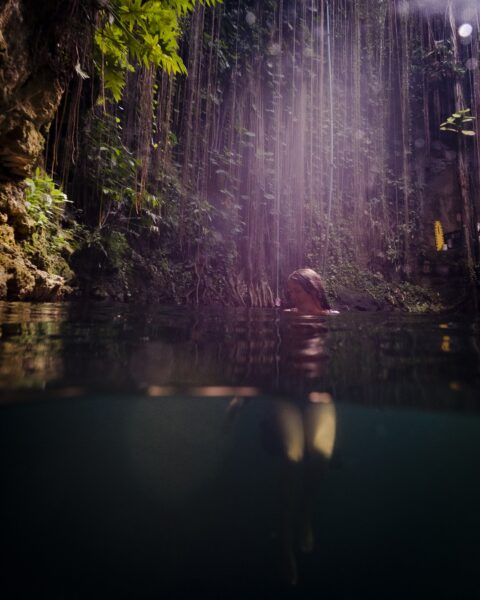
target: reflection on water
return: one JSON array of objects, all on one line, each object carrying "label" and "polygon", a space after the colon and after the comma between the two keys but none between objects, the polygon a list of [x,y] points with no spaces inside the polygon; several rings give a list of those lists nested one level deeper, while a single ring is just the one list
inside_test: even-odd
[{"label": "reflection on water", "polygon": [[0,303],[0,384],[4,401],[14,399],[13,390],[63,390],[66,395],[97,389],[115,392],[150,390],[150,395],[158,395],[161,388],[195,395],[195,388],[206,388],[247,387],[279,395],[307,394],[319,388],[333,394],[336,400],[370,404],[436,407],[478,407],[476,393],[480,377],[479,320],[470,316],[425,316],[362,314],[344,314],[326,317],[301,317],[272,309],[204,309],[100,305]]},{"label": "reflection on water", "polygon": [[480,445],[478,321],[463,315],[455,318],[352,314],[310,318],[268,310],[240,310],[52,304],[0,304],[1,477],[0,514],[2,569],[0,592],[6,598],[141,598],[194,596],[267,598],[293,594],[302,598],[473,598],[477,592],[477,572],[480,555]]},{"label": "reflection on water", "polygon": [[10,387],[24,386],[29,387],[42,387],[49,381],[53,381],[62,376],[63,368],[61,330],[67,315],[66,307],[61,305],[35,305],[24,303],[7,304],[0,302],[0,385]]}]

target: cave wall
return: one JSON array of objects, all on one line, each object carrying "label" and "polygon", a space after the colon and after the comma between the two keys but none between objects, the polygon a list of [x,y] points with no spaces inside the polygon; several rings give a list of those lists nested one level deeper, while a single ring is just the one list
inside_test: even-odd
[{"label": "cave wall", "polygon": [[31,232],[32,225],[24,206],[22,181],[30,175],[41,159],[47,134],[69,79],[76,74],[74,69],[80,48],[91,31],[94,15],[94,5],[80,0],[0,0],[0,299],[59,299],[70,290],[61,278],[49,275],[33,265],[24,254],[19,242]]}]

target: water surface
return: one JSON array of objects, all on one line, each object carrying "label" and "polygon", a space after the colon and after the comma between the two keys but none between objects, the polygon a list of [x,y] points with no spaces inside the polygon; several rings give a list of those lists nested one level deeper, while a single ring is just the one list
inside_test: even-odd
[{"label": "water surface", "polygon": [[6,597],[101,598],[183,597],[188,595],[323,598],[396,597],[475,598],[480,552],[480,474],[479,321],[468,315],[433,316],[346,314],[324,318],[299,318],[272,310],[196,309],[107,305],[0,303],[0,394],[2,573],[0,584]]}]

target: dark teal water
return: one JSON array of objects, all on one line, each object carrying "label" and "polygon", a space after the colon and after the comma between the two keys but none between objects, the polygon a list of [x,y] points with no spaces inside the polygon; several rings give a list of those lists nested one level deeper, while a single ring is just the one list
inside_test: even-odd
[{"label": "dark teal water", "polygon": [[242,310],[0,303],[0,532],[0,596],[8,598],[130,598],[187,597],[400,598],[475,598],[478,594],[478,568],[480,557],[480,322],[470,315],[429,316],[350,314],[304,320],[271,310]]}]

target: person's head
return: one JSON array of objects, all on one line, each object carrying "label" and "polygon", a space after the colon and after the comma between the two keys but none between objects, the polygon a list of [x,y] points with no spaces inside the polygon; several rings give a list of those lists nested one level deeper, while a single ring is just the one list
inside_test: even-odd
[{"label": "person's head", "polygon": [[289,275],[287,283],[288,292],[292,302],[299,311],[305,313],[317,313],[323,311],[330,310],[330,306],[319,274],[312,269],[308,268],[303,268],[295,271]]}]

